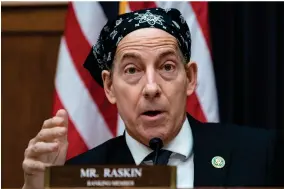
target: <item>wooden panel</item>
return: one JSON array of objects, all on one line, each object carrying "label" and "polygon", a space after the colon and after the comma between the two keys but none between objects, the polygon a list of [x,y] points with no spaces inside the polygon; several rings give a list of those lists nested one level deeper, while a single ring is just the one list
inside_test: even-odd
[{"label": "wooden panel", "polygon": [[53,5],[47,6],[48,5],[42,6],[15,6],[9,7],[11,6],[6,6],[2,7],[2,32],[59,32],[64,30],[65,22],[66,11],[67,5],[63,5],[59,4],[58,6]]},{"label": "wooden panel", "polygon": [[[24,151],[30,139],[33,138],[40,129],[44,120],[51,116],[54,88],[54,77],[56,69],[60,39],[64,30],[64,23],[67,7],[61,6],[57,7],[17,7],[17,9],[2,7],[2,38],[2,60],[2,118],[2,187],[21,187],[23,183],[23,178],[22,163],[24,156]],[[57,21],[54,20],[57,15]]]},{"label": "wooden panel", "polygon": [[69,3],[66,1],[2,1],[1,4],[2,7],[12,6],[16,7],[14,6],[44,6],[57,5],[55,6],[60,5],[65,5]]}]

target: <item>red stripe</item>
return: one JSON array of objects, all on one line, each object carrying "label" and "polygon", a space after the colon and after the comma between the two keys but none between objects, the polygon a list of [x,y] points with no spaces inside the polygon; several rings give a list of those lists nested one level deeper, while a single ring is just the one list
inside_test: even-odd
[{"label": "red stripe", "polygon": [[[117,118],[118,116],[116,106],[109,103],[105,95],[103,88],[99,86],[99,84],[93,79],[89,73],[83,66],[83,64],[89,52],[90,52],[91,46],[85,37],[81,29],[77,19],[74,10],[73,5],[74,4],[70,3],[66,21],[66,26],[65,33],[66,43],[69,50],[75,66],[85,86],[89,91],[93,99],[101,113],[111,132],[115,137],[117,131],[116,126],[117,128]],[[98,19],[100,18],[95,18]]]},{"label": "red stripe", "polygon": [[[80,133],[78,133],[78,132],[69,116],[68,129],[68,140],[69,144],[66,158],[69,159],[82,153],[88,150],[88,149],[85,143],[81,137]],[[53,114],[54,116],[59,109],[64,109],[64,106],[63,106],[59,97],[57,93],[57,91],[55,91],[54,98]]]},{"label": "red stripe", "polygon": [[156,7],[156,3],[151,1],[142,2],[138,2],[134,1],[136,2],[129,1],[128,3],[131,11],[134,11],[147,8],[154,8]]},{"label": "red stripe", "polygon": [[211,52],[210,32],[209,28],[208,17],[208,3],[206,2],[189,2],[189,3],[194,11],[197,19],[201,28],[202,31],[207,44],[208,48],[210,51]]},{"label": "red stripe", "polygon": [[[194,11],[198,22],[208,47],[208,48],[211,53],[211,48],[210,37],[209,33],[210,33],[209,29],[208,20],[208,3],[206,2],[189,2],[193,10]],[[195,93],[188,98],[187,109],[190,114],[197,119],[202,122],[206,122],[207,121],[205,116],[204,112],[203,112],[197,97],[196,93]]]},{"label": "red stripe", "polygon": [[188,97],[187,104],[187,112],[191,115],[196,119],[202,122],[206,122],[207,120],[203,112],[198,99],[196,94],[195,92],[190,96]]},{"label": "red stripe", "polygon": [[[206,122],[206,118],[200,105],[199,101],[195,92],[190,96],[188,97],[187,104],[187,109],[188,113],[198,120],[202,122]],[[129,6],[131,10],[132,11],[133,11],[146,8],[152,8],[156,7],[156,6],[155,2],[129,2]]]},{"label": "red stripe", "polygon": [[[193,10],[194,11],[200,27],[208,47],[210,54],[211,52],[211,48],[210,35],[208,19],[208,3],[206,2],[189,2]],[[201,109],[200,104],[195,104],[193,99],[197,98],[197,96],[196,95],[192,95],[189,99],[188,103],[188,107],[192,107],[187,111],[189,111],[196,114],[195,116],[201,121],[206,121],[206,119],[202,111],[200,112],[196,111],[196,109]]]}]

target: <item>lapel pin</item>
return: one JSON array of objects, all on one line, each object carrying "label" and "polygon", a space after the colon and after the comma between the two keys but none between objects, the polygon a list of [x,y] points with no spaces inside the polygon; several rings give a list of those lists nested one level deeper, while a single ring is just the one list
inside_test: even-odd
[{"label": "lapel pin", "polygon": [[216,168],[223,168],[225,165],[225,161],[222,157],[218,156],[214,156],[216,157],[212,158],[212,162],[211,160],[212,165]]}]

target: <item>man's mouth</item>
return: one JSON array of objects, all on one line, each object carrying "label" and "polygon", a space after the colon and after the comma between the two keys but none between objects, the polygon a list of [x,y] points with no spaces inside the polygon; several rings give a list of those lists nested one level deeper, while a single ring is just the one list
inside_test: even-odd
[{"label": "man's mouth", "polygon": [[156,116],[162,113],[162,111],[157,111],[159,110],[155,111],[147,111],[142,114],[148,116],[152,117]]}]

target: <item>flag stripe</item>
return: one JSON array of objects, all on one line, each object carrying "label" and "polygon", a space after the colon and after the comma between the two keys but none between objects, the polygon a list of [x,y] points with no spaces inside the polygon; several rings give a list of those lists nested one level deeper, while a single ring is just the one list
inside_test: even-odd
[{"label": "flag stripe", "polygon": [[208,14],[208,3],[206,2],[189,2],[189,3],[194,11],[199,24],[203,33],[203,35],[207,44],[207,46],[211,53],[211,48],[210,37],[209,33],[210,33],[209,27]]},{"label": "flag stripe", "polygon": [[[59,96],[61,100],[61,102],[68,112],[70,118],[73,122],[78,132],[81,136],[89,149],[113,137],[112,133],[110,131],[106,125],[105,121],[101,115],[96,104],[92,102],[91,96],[88,91],[85,87],[82,81],[75,68],[69,53],[65,41],[64,36],[61,42],[59,57],[59,63],[57,69],[60,74],[57,74],[55,80],[55,85]],[[95,129],[100,131],[99,133],[93,132],[89,132]]]},{"label": "flag stripe", "polygon": [[[68,128],[68,138],[69,144],[68,148],[73,150],[68,150],[66,158],[69,159],[86,151],[88,148],[83,140],[81,136],[78,132],[72,121],[70,116],[69,115]],[[56,90],[55,91],[54,98],[54,102],[53,115],[55,115],[57,111],[57,110],[66,108],[62,105],[62,104],[60,99]]]},{"label": "flag stripe", "polygon": [[[95,81],[93,79],[86,69],[82,66],[91,48],[91,46],[84,36],[81,29],[76,17],[73,7],[74,7],[71,2],[68,13],[67,26],[65,34],[66,40],[67,45],[69,50],[75,66],[81,78],[92,97],[93,100],[88,103],[95,103],[99,109],[108,127],[114,136],[116,135],[117,111],[115,106],[110,104],[107,99],[104,92],[103,88]],[[83,11],[79,11],[81,12],[75,13],[78,15]]]},{"label": "flag stripe", "polygon": [[187,102],[187,112],[196,119],[202,122],[206,122],[207,120],[207,119],[204,114],[203,112],[197,96],[195,92],[193,94],[188,97]]},{"label": "flag stripe", "polygon": [[219,122],[218,112],[218,108],[217,93],[215,86],[215,79],[213,66],[211,56],[210,49],[209,49],[203,34],[200,24],[196,18],[195,13],[189,3],[187,3],[187,10],[188,14],[192,15],[191,19],[187,16],[191,22],[190,27],[192,35],[192,60],[197,62],[198,68],[198,85],[196,90],[197,98],[199,99],[200,105],[203,111],[207,121],[212,122]]},{"label": "flag stripe", "polygon": [[157,7],[155,2],[150,1],[140,2],[129,1],[128,3],[129,5],[130,10],[133,11],[134,11],[147,8],[153,8]]},{"label": "flag stripe", "polygon": [[[198,86],[196,90],[197,96],[199,100],[202,109],[205,115],[207,121],[212,122],[219,122],[218,108],[217,93],[215,86],[215,79],[211,56],[210,49],[206,40],[209,40],[209,33],[207,38],[204,36],[206,32],[205,33],[202,29],[208,28],[208,24],[206,16],[201,18],[200,15],[204,14],[201,12],[207,12],[207,8],[206,3],[198,9],[198,14],[196,14],[191,5],[191,3],[184,5],[187,9],[188,14],[192,15],[192,18],[188,20],[191,21],[190,26],[191,31],[192,35],[192,59],[197,62],[198,66]],[[194,4],[196,8],[199,4]]]},{"label": "flag stripe", "polygon": [[[99,28],[102,28],[106,23],[108,19],[103,10],[101,7],[100,3],[94,3],[90,1],[83,2],[75,1],[72,4],[73,11],[75,15],[70,18],[69,19],[70,22],[74,24],[73,26],[75,26],[75,21],[77,22],[76,25],[81,31],[76,31],[79,32],[74,34],[79,34],[83,36],[86,40],[86,42],[84,41],[81,43],[88,43],[85,45],[89,48],[86,49],[86,53],[89,53],[90,47],[91,45],[96,43],[97,40],[100,33],[100,29]],[[72,18],[74,18],[77,20],[72,20]],[[81,58],[84,60],[86,57]],[[83,62],[80,63],[81,67]],[[100,18],[97,21],[96,18]],[[80,10],[85,10],[83,11]]]}]

